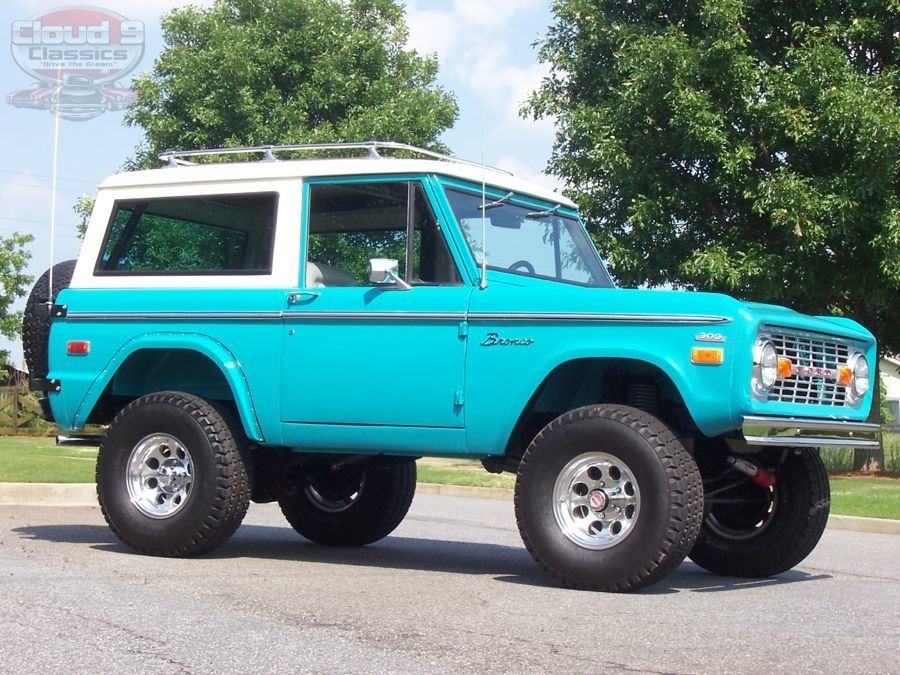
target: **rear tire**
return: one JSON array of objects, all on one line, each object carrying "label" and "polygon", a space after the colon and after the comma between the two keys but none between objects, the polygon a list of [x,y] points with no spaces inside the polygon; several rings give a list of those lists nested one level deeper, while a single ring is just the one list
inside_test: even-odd
[{"label": "rear tire", "polygon": [[136,399],[116,416],[100,444],[96,473],[98,501],[106,521],[119,539],[138,552],[161,556],[180,557],[205,553],[224,543],[240,525],[249,505],[251,482],[246,444],[239,428],[232,429],[214,405],[194,395],[178,392],[160,392]]},{"label": "rear tire", "polygon": [[360,546],[372,543],[386,537],[400,524],[410,508],[416,488],[416,462],[410,459],[386,466],[366,468],[350,467],[327,473],[310,480],[293,494],[279,498],[279,504],[284,515],[293,528],[302,536],[317,543],[335,546]]},{"label": "rear tire", "polygon": [[48,344],[50,321],[48,302],[53,303],[60,291],[69,287],[76,264],[76,260],[70,260],[53,265],[53,289],[49,288],[50,278],[50,270],[45,271],[35,284],[28,298],[23,314],[22,339],[24,356],[29,369],[30,378],[35,379],[45,378],[48,372]]},{"label": "rear tire", "polygon": [[[824,531],[830,509],[830,491],[826,469],[818,453],[811,450],[790,450],[782,463],[771,467],[777,482],[770,488],[759,487],[747,478],[730,491],[718,495],[731,501],[707,504],[700,533],[689,555],[693,562],[718,575],[757,578],[772,576],[791,569],[807,557],[817,544]],[[700,457],[706,484],[715,477],[725,475],[718,461],[725,459],[723,454],[717,457]],[[778,458],[784,449],[775,449],[770,456]],[[753,460],[765,464],[759,457]]]},{"label": "rear tire", "polygon": [[520,462],[515,491],[515,510],[520,533],[527,549],[542,567],[566,586],[587,590],[628,591],[656,583],[681,563],[695,541],[702,516],[702,488],[699,472],[691,456],[663,423],[641,410],[619,405],[593,405],[574,410],[555,419],[535,437]]}]

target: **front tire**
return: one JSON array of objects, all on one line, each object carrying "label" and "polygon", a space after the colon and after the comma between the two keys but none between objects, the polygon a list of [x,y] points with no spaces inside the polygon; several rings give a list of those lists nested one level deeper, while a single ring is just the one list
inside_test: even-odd
[{"label": "front tire", "polygon": [[178,392],[162,392],[148,395],[133,401],[115,417],[100,445],[96,472],[98,501],[107,523],[120,540],[140,553],[176,557],[205,553],[224,543],[240,525],[248,508],[251,488],[246,444],[239,429],[232,428],[215,405],[196,396]]},{"label": "front tire", "polygon": [[400,524],[410,508],[416,488],[416,467],[414,459],[401,460],[386,466],[348,467],[334,471],[325,471],[308,480],[293,493],[278,500],[284,515],[293,528],[302,536],[317,543],[335,546],[361,546],[375,542],[387,536]]},{"label": "front tire", "polygon": [[629,591],[657,582],[680,564],[693,544],[699,530],[703,507],[702,488],[699,472],[691,456],[663,423],[641,410],[619,405],[593,405],[574,410],[555,419],[535,437],[520,462],[515,491],[515,511],[520,532],[527,549],[538,563],[566,586],[588,590]]},{"label": "front tire", "polygon": [[[725,454],[710,450],[708,455],[699,457],[705,484],[718,492],[707,503],[701,531],[689,556],[695,563],[713,573],[725,576],[760,578],[772,576],[791,569],[807,557],[817,544],[824,531],[830,509],[830,491],[826,469],[818,453],[811,450],[795,450],[776,448],[753,460],[760,464],[772,466],[775,482],[772,487],[761,487],[724,464]],[[779,463],[780,456],[786,451],[785,459]],[[730,489],[718,491],[723,484]]]}]

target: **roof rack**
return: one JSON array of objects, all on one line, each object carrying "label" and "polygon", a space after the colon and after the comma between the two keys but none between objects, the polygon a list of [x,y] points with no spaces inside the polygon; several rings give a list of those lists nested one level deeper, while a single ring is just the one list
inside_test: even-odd
[{"label": "roof rack", "polygon": [[[374,141],[281,145],[271,145],[188,150],[184,151],[166,150],[158,155],[159,159],[165,162],[168,167],[189,166],[195,163],[184,158],[210,156],[244,154],[261,154],[260,161],[278,161],[277,154],[287,152],[327,152],[339,150],[366,150],[368,158],[379,159],[384,157],[377,151],[381,149],[405,151],[435,159],[463,164],[481,168],[482,164],[406,144],[390,141]],[[495,167],[485,167],[511,176],[511,172]]]}]

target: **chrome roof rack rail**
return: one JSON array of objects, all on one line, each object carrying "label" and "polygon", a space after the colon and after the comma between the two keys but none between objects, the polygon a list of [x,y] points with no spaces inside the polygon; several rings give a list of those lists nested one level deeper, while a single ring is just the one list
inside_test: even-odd
[{"label": "chrome roof rack rail", "polygon": [[[170,149],[160,153],[158,157],[169,167],[192,165],[195,163],[184,158],[245,154],[261,154],[260,161],[278,161],[277,153],[292,152],[329,152],[345,150],[352,151],[366,150],[368,158],[379,159],[384,156],[379,153],[379,149],[405,151],[433,159],[458,163],[481,168],[481,163],[461,159],[403,143],[388,141],[367,141],[363,142],[349,142],[254,146],[188,150],[182,151]],[[488,167],[511,176],[511,172],[494,167]]]}]

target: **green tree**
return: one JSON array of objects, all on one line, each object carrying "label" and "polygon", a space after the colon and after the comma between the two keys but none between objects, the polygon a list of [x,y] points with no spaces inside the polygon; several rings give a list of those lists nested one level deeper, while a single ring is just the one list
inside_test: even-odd
[{"label": "green tree", "polygon": [[[558,0],[553,7],[556,18],[539,52],[552,71],[525,108],[533,116],[556,115],[558,134],[549,169],[568,183],[615,275],[626,285],[644,284],[715,290],[787,305],[811,313],[838,313],[856,318],[876,333],[883,351],[900,352],[900,44],[900,2],[865,0],[647,0]],[[854,464],[876,467],[880,458],[859,451]]]},{"label": "green tree", "polygon": [[[15,312],[10,309],[16,299],[26,294],[30,287],[33,278],[24,272],[31,256],[26,247],[33,239],[33,235],[15,233],[7,237],[0,237],[0,334],[9,339],[14,339],[18,337],[20,332],[22,316],[21,312]],[[4,353],[3,362],[8,359],[8,353]]]},{"label": "green tree", "polygon": [[887,398],[887,388],[884,380],[880,377],[878,378],[879,390],[879,411],[880,419],[882,424],[891,424],[894,420],[889,408]]},{"label": "green tree", "polygon": [[568,194],[580,204],[593,234],[617,278],[625,285],[649,284],[718,291],[783,304],[811,313],[838,313],[858,319],[877,334],[882,351],[900,352],[900,68],[900,4],[895,0],[646,0],[558,0],[554,5],[555,21],[541,46],[540,58],[551,66],[550,74],[525,107],[527,115],[557,117],[557,138],[549,169],[568,184]]},{"label": "green tree", "polygon": [[402,6],[395,0],[219,0],[209,8],[185,7],[171,11],[162,21],[165,45],[151,72],[135,79],[136,101],[127,113],[126,122],[143,128],[147,136],[133,163],[138,166],[156,166],[158,153],[166,149],[365,140],[373,138],[438,147],[437,136],[454,123],[458,110],[453,96],[434,84],[438,62],[405,48],[407,32]]},{"label": "green tree", "polygon": [[78,197],[73,205],[73,210],[80,220],[76,225],[77,235],[80,239],[84,238],[93,209],[96,200],[96,196],[85,193]]}]

